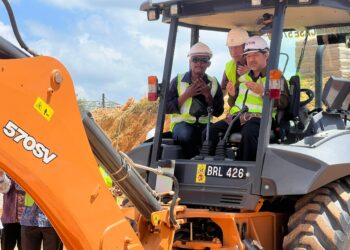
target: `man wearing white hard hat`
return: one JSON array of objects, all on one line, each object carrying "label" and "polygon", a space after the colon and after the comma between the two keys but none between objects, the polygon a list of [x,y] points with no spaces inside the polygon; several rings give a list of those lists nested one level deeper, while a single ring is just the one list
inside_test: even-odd
[{"label": "man wearing white hard hat", "polygon": [[231,29],[228,33],[227,38],[227,42],[226,44],[229,50],[230,55],[232,59],[226,63],[225,69],[221,83],[221,87],[223,91],[227,91],[228,95],[228,104],[233,107],[234,102],[237,97],[238,89],[239,85],[237,83],[238,78],[249,70],[246,64],[245,59],[243,55],[244,49],[244,45],[249,37],[248,32],[242,28],[236,27]]},{"label": "man wearing white hard hat", "polygon": [[212,52],[206,44],[199,42],[192,46],[188,54],[190,66],[190,70],[184,74],[178,74],[171,82],[167,102],[166,112],[171,115],[171,123],[170,127],[173,137],[182,147],[185,158],[191,158],[195,156],[199,153],[199,148],[201,144],[201,134],[208,122],[208,107],[212,107],[212,115],[219,116],[223,113],[223,94],[216,78],[210,76],[205,73],[206,69],[210,66],[210,60],[212,56]]},{"label": "man wearing white hard hat", "polygon": [[[248,112],[243,114],[234,124],[230,132],[241,132],[242,137],[237,154],[236,160],[255,161],[258,142],[260,122],[262,116],[264,87],[266,79],[267,63],[269,56],[269,47],[266,41],[261,36],[253,36],[246,41],[243,54],[250,70],[238,78],[239,86],[237,96],[234,105],[230,110],[230,115],[234,117],[242,108],[244,106],[248,106]],[[217,145],[219,138],[219,133],[226,131],[230,123],[226,121],[220,121],[210,126],[210,139],[213,145]],[[288,104],[288,87],[285,81],[284,86],[284,90],[281,94],[280,102],[276,102],[276,106],[280,109],[285,109]]]}]

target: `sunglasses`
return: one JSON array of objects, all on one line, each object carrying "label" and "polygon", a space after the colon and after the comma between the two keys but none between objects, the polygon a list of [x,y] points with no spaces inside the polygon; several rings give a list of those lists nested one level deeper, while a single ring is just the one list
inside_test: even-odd
[{"label": "sunglasses", "polygon": [[205,64],[209,63],[210,61],[210,59],[206,57],[194,57],[190,60],[194,63],[198,63],[199,62]]}]

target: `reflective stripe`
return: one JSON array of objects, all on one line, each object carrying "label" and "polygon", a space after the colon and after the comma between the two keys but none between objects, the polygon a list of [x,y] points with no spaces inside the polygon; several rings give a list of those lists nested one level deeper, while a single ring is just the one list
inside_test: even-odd
[{"label": "reflective stripe", "polygon": [[[182,114],[171,114],[170,117],[171,122],[170,126],[170,130],[172,131],[174,126],[178,123],[182,122],[186,122],[192,124],[196,122],[196,117],[191,116],[190,114],[190,110],[192,103],[192,97],[188,98],[180,108],[180,113]],[[186,82],[182,82],[182,80],[184,76],[183,74],[178,74],[178,81],[177,88],[179,97],[180,96],[184,93],[189,86],[190,84]],[[214,97],[218,89],[219,85],[216,79],[216,78],[207,75],[208,79],[210,83],[209,84],[211,87],[211,94],[214,99]],[[201,116],[203,117],[199,117],[198,122],[203,124],[207,124],[208,120],[208,116]]]},{"label": "reflective stripe", "polygon": [[[253,81],[248,72],[247,73],[239,77],[239,83],[240,81],[239,90],[239,94],[235,102],[235,106],[233,106],[230,110],[230,114],[233,115],[238,112],[239,112],[242,107],[243,107],[243,103],[245,98],[246,90],[247,92],[246,82],[251,81]],[[252,91],[248,90],[246,99],[245,104],[248,108],[248,112],[253,113],[262,113],[263,105],[263,97],[257,94]],[[266,77],[265,77],[257,79],[264,85],[266,80]]]},{"label": "reflective stripe", "polygon": [[[178,95],[180,96],[184,93],[189,86],[189,83],[181,81],[184,76],[185,75],[182,75],[178,74],[178,85],[177,83]],[[180,108],[180,113],[183,114],[188,114],[190,110],[190,108],[192,104],[192,97],[186,100]]]},{"label": "reflective stripe", "polygon": [[188,122],[189,123],[194,123],[196,122],[196,118],[192,116],[188,115],[186,117],[183,113],[183,115],[179,114],[173,114],[171,118],[171,122],[174,123],[172,122],[178,123],[184,121]]},{"label": "reflective stripe", "polygon": [[234,85],[236,81],[236,72],[237,67],[236,63],[232,60],[227,63],[226,62],[225,72],[227,79],[233,83]]},{"label": "reflective stripe", "polygon": [[207,124],[208,122],[208,116],[201,116],[203,117],[199,117],[198,122],[202,124]]}]

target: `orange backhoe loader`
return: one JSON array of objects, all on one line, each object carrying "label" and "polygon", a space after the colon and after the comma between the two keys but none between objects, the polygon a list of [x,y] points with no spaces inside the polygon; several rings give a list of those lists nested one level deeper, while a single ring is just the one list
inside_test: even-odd
[{"label": "orange backhoe loader", "polygon": [[[279,68],[279,60],[284,32],[304,31],[306,45],[310,30],[315,31],[321,44],[335,37],[332,43],[346,45],[350,32],[350,3],[346,0],[278,0],[260,1],[198,0],[148,1],[140,6],[151,21],[162,15],[163,21],[170,24],[168,45],[162,82],[157,86],[160,102],[155,136],[127,154],[116,151],[89,113],[79,113],[72,80],[66,68],[54,58],[34,55],[21,40],[7,1],[3,0],[9,12],[12,25],[21,46],[30,53],[24,52],[0,37],[0,100],[2,108],[0,119],[2,130],[0,137],[0,167],[26,190],[48,217],[68,249],[283,249],[348,249],[350,242],[350,154],[350,132],[348,124],[350,80],[331,76],[322,90],[322,62],[330,59],[322,56],[324,46],[317,50],[315,102],[320,103],[314,110],[308,110],[306,106],[314,96],[314,92],[308,89],[300,90],[300,74],[296,74],[289,82],[292,104],[288,124],[276,140],[271,140],[271,125],[273,101],[265,94],[256,162],[235,161],[235,149],[230,141],[225,141],[223,154],[215,156],[201,155],[191,159],[183,159],[181,148],[173,139],[163,138],[163,126],[165,114],[165,104],[170,78],[178,25],[191,28],[191,43],[198,41],[200,29],[226,32],[232,27],[241,26],[253,34],[267,33],[272,38],[268,71]],[[99,173],[97,164],[102,164],[115,182],[132,203],[133,207],[121,208],[116,204]],[[167,182],[168,189],[166,195],[160,193],[158,186]],[[223,174],[212,175],[208,169],[214,167]],[[307,101],[300,101],[300,91],[308,95]],[[304,45],[300,63],[307,50]],[[242,171],[242,175],[227,174]],[[264,90],[269,92],[269,83]]]}]

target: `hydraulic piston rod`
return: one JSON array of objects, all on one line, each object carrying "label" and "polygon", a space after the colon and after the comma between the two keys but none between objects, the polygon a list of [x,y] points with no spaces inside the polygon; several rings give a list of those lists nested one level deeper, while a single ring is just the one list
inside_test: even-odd
[{"label": "hydraulic piston rod", "polygon": [[117,185],[135,206],[146,219],[150,219],[152,212],[159,211],[161,208],[160,204],[156,198],[154,192],[130,163],[117,151],[113,147],[110,142],[110,141],[101,129],[95,122],[90,113],[85,113],[83,116],[83,122],[91,148],[95,156],[103,165],[105,169]]}]

